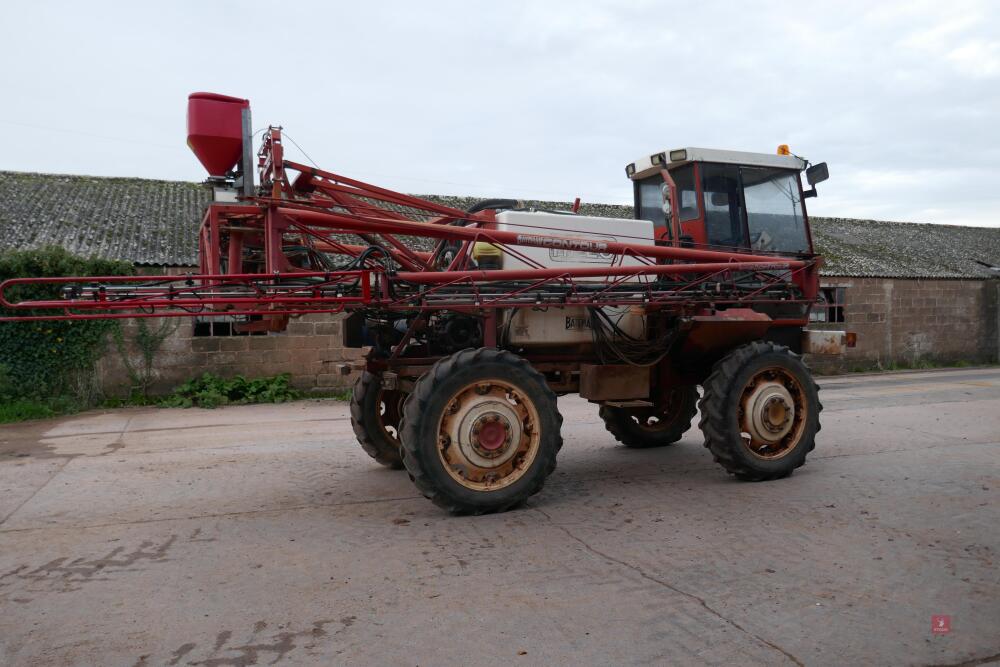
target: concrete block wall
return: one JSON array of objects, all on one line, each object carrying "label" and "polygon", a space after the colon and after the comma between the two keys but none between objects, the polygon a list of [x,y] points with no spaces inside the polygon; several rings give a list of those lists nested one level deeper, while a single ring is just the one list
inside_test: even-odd
[{"label": "concrete block wall", "polygon": [[[186,317],[166,321],[172,329],[155,358],[151,393],[166,393],[187,380],[207,372],[226,377],[241,375],[252,378],[287,373],[291,373],[293,386],[306,391],[330,391],[342,389],[353,384],[354,376],[345,377],[336,372],[336,364],[360,358],[360,350],[343,348],[341,344],[341,315],[318,314],[305,316],[291,321],[286,331],[264,335],[218,336],[194,336],[194,322]],[[121,353],[112,341],[97,368],[98,380],[105,393],[112,395],[127,394],[132,383]],[[141,354],[135,343],[136,321],[128,320],[123,325],[124,352],[134,367],[142,367]],[[165,321],[152,318],[146,321],[151,330],[156,330]]]},{"label": "concrete block wall", "polygon": [[1000,353],[1000,338],[998,334],[998,300],[1000,296],[1000,281],[990,280],[893,279],[877,278],[828,278],[821,280],[824,287],[845,287],[845,323],[811,324],[815,328],[844,329],[858,333],[858,345],[841,360],[830,360],[817,357],[810,360],[811,364],[824,370],[850,370],[854,367],[901,365],[913,365],[923,361],[942,363],[965,362],[975,364],[996,362]]}]

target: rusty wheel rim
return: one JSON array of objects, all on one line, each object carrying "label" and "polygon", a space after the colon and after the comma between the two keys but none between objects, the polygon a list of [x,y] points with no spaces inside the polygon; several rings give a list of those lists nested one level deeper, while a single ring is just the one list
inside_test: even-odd
[{"label": "rusty wheel rim", "polygon": [[540,444],[539,414],[533,402],[517,387],[505,381],[492,379],[468,384],[452,395],[439,422],[437,449],[441,461],[451,478],[464,487],[478,491],[493,491],[509,486],[523,477],[535,460]]},{"label": "rusty wheel rim", "polygon": [[763,460],[777,460],[791,453],[800,442],[803,434],[809,407],[800,381],[786,369],[778,367],[759,370],[748,382],[741,393],[738,413],[741,441],[750,454]]},{"label": "rusty wheel rim", "polygon": [[406,393],[396,390],[380,390],[377,397],[378,425],[384,437],[398,446],[400,445],[399,434],[399,428],[402,417],[402,406],[406,397]]}]

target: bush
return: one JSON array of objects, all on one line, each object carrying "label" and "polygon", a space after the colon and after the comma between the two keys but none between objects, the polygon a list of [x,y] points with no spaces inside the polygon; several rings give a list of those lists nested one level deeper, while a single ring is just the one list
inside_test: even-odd
[{"label": "bush", "polygon": [[[90,372],[103,351],[107,333],[118,325],[112,320],[91,321],[41,321],[0,323],[0,366],[4,367],[4,379],[0,379],[0,391],[8,392],[7,401],[17,398],[49,398],[74,393],[82,385],[77,381]],[[124,262],[79,258],[59,247],[50,247],[38,250],[0,252],[0,282],[11,278],[72,276],[127,275],[133,274],[133,266]],[[28,299],[59,299],[61,288],[57,285],[13,287],[4,294],[12,302]],[[0,310],[3,315],[43,314],[43,312]]]},{"label": "bush", "polygon": [[231,379],[223,379],[208,372],[201,376],[185,383],[179,387],[168,397],[160,402],[161,407],[191,407],[214,408],[222,405],[258,403],[279,403],[297,399],[301,395],[289,386],[290,374],[281,374],[277,376],[253,379],[237,376]]}]

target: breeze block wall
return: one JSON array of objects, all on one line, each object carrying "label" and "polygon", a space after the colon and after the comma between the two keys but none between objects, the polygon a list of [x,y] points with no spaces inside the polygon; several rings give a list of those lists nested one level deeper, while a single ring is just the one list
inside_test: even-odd
[{"label": "breeze block wall", "polygon": [[[227,377],[241,375],[251,378],[290,372],[293,386],[301,390],[319,392],[339,390],[352,385],[356,375],[344,376],[337,372],[336,364],[360,358],[362,350],[341,347],[341,315],[317,314],[293,319],[284,332],[262,335],[194,336],[194,324],[190,318],[174,318],[167,321],[172,329],[154,359],[150,394],[166,394],[180,384],[205,372]],[[97,366],[98,384],[106,394],[115,396],[126,395],[132,383],[121,353],[114,341],[110,341],[106,352]],[[138,325],[135,320],[123,321],[124,350],[133,367],[142,368],[142,355],[134,340]],[[155,332],[163,320],[151,317],[146,324]]]},{"label": "breeze block wall", "polygon": [[944,364],[959,362],[978,364],[996,362],[1000,353],[998,301],[1000,297],[1000,280],[853,278],[824,277],[821,282],[824,287],[846,287],[845,323],[813,324],[812,328],[842,329],[858,333],[858,345],[841,359],[813,357],[808,360],[812,367],[828,372],[855,370],[871,367],[913,366],[925,361]]}]

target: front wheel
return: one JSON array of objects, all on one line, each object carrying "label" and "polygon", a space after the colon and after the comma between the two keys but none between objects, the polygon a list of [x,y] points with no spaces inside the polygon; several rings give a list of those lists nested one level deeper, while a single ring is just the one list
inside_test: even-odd
[{"label": "front wheel", "polygon": [[815,435],[820,430],[819,415],[822,408],[818,398],[818,387],[800,357],[785,347],[765,342],[755,342],[736,349],[719,361],[703,386],[704,392],[700,405],[702,429],[706,446],[720,465],[741,480],[762,481],[785,477],[804,464],[807,454],[815,447]]},{"label": "front wheel", "polygon": [[418,489],[432,501],[454,513],[482,513],[502,511],[515,507],[540,490],[546,478],[555,469],[556,455],[562,444],[560,429],[562,420],[557,408],[555,395],[548,387],[543,376],[525,360],[509,352],[485,348],[464,350],[442,359],[417,381],[403,408],[404,416],[401,434],[403,462]]}]

